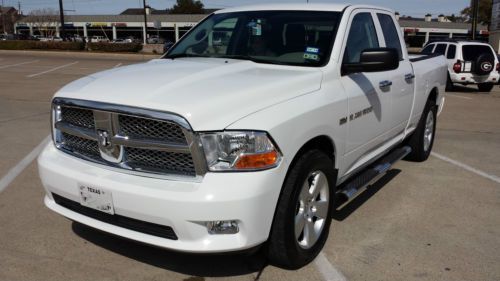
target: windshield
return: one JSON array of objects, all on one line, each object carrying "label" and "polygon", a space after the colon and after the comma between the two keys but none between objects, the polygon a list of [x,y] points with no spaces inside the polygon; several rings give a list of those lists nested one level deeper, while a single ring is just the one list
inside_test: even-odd
[{"label": "windshield", "polygon": [[229,58],[250,60],[260,63],[280,64],[304,66],[322,66],[328,61],[337,29],[337,25],[341,16],[341,12],[301,11],[250,11],[244,12],[213,14],[193,29],[173,48],[163,58],[196,57]]}]

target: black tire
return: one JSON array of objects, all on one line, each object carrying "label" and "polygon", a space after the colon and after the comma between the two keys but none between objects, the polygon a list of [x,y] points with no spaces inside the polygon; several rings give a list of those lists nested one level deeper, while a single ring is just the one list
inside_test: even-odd
[{"label": "black tire", "polygon": [[447,77],[447,78],[445,91],[448,92],[452,92],[454,90],[454,86],[453,81],[452,83],[449,73]]},{"label": "black tire", "polygon": [[[277,206],[268,244],[268,257],[271,264],[288,269],[298,269],[308,264],[319,254],[327,239],[330,227],[335,195],[335,191],[336,175],[333,162],[327,155],[319,150],[311,150],[302,154],[290,169],[284,183],[280,197]],[[305,241],[305,227],[297,239],[296,234],[295,218],[300,211],[308,208],[298,208],[302,206],[299,199],[302,195],[301,192],[305,182],[310,182],[311,173],[319,171],[322,172],[326,179],[329,187],[324,189],[328,189],[329,196],[326,219],[324,218],[322,229],[315,243],[311,243],[311,247],[306,249],[299,244],[300,237]],[[320,220],[314,221],[311,216],[312,223],[321,222]]]},{"label": "black tire", "polygon": [[480,92],[491,92],[494,86],[494,84],[492,83],[480,83],[482,84],[478,84],[478,88]]},{"label": "black tire", "polygon": [[[429,100],[426,104],[422,115],[418,125],[414,133],[410,137],[406,143],[411,147],[412,151],[405,159],[406,160],[416,162],[422,162],[428,159],[432,150],[435,137],[436,133],[436,125],[437,107],[433,102]],[[426,137],[426,126],[428,118],[430,114],[433,121],[430,143],[426,144],[425,135]]]},{"label": "black tire", "polygon": [[487,75],[491,73],[494,69],[495,67],[495,63],[494,65],[495,60],[494,56],[490,53],[484,53],[480,55],[479,55],[476,60],[474,69],[474,73],[478,75]]}]

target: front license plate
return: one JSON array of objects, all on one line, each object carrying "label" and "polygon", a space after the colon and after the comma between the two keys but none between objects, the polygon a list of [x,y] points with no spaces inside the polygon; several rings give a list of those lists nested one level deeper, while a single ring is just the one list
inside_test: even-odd
[{"label": "front license plate", "polygon": [[113,203],[112,196],[111,192],[105,190],[99,187],[92,186],[85,184],[79,184],[79,188],[80,200],[81,205],[87,207],[101,211],[110,214],[114,215],[114,208]]}]

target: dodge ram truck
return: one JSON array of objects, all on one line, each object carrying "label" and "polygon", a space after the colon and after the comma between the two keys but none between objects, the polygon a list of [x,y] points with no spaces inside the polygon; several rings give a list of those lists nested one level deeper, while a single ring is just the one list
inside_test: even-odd
[{"label": "dodge ram truck", "polygon": [[398,160],[424,161],[428,158],[433,145],[437,116],[443,106],[447,71],[446,58],[437,55],[409,57],[401,31],[392,10],[372,6],[329,4],[278,4],[231,8],[215,12],[196,25],[160,59],[100,72],[70,83],[57,92],[52,101],[52,140],[38,157],[39,172],[46,194],[44,201],[48,208],[72,220],[118,236],[177,251],[196,253],[233,252],[261,248],[273,264],[292,269],[306,265],[319,254],[328,236],[333,212],[342,208],[379,178]]}]

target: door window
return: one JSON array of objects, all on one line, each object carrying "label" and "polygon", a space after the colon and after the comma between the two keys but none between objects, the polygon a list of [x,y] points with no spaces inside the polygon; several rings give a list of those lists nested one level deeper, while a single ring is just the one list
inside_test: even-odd
[{"label": "door window", "polygon": [[349,33],[345,51],[343,63],[359,63],[361,53],[366,49],[374,48],[378,48],[379,44],[374,23],[372,17],[370,13],[360,13],[354,16]]},{"label": "door window", "polygon": [[449,45],[447,53],[447,59],[454,59],[456,55],[456,46],[454,45]]},{"label": "door window", "polygon": [[395,48],[398,52],[400,61],[401,60],[403,59],[403,54],[401,46],[401,42],[395,25],[393,20],[391,16],[386,14],[377,14],[377,16],[381,25],[387,47],[390,48]]},{"label": "door window", "polygon": [[435,45],[433,44],[431,44],[427,46],[421,51],[422,54],[426,54],[428,55],[432,54],[433,49]]},{"label": "door window", "polygon": [[447,45],[448,44],[438,44],[436,47],[435,51],[434,49],[434,54],[437,54],[444,55],[446,51]]}]

